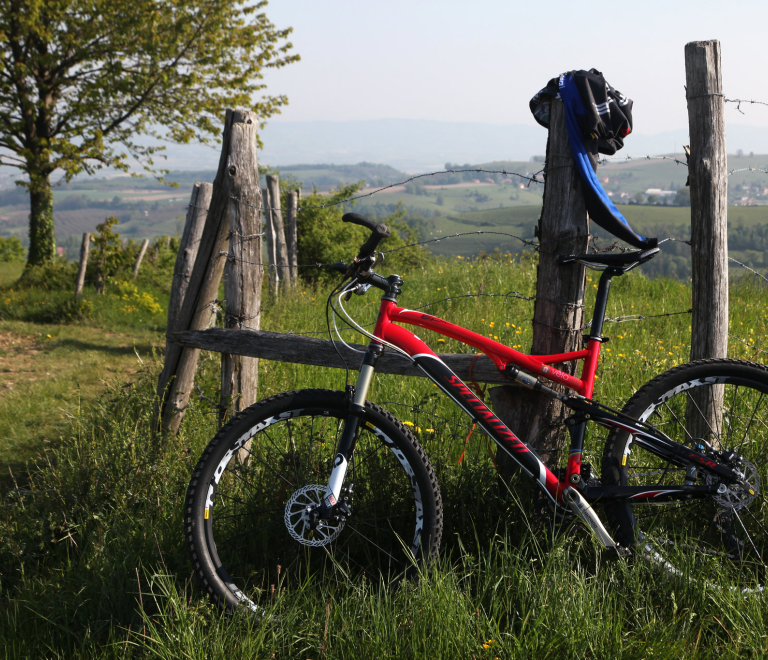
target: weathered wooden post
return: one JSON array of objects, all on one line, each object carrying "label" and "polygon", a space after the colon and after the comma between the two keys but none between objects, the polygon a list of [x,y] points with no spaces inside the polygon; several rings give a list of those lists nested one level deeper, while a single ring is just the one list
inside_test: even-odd
[{"label": "weathered wooden post", "polygon": [[[201,242],[212,197],[213,187],[210,183],[196,183],[193,187],[187,211],[185,226],[175,264],[172,287],[169,301],[167,334],[188,329],[183,316],[183,304],[188,293]],[[178,350],[178,347],[167,343],[164,368],[160,374],[157,391],[161,407],[164,403],[165,410],[173,411],[182,409],[188,401],[184,402],[184,393],[191,389],[199,352],[194,349]],[[171,411],[165,421],[164,429],[168,430],[172,424]],[[182,355],[186,356],[180,367],[179,362]],[[194,361],[193,370],[188,366]],[[174,424],[174,430],[178,429],[178,424]]]},{"label": "weathered wooden post", "polygon": [[271,202],[268,188],[263,188],[262,192],[263,226],[265,231],[269,268],[269,293],[271,297],[276,298],[279,294],[279,286],[282,274],[277,266],[276,243],[276,238],[272,216]]},{"label": "weathered wooden post", "polygon": [[[230,195],[243,202],[231,201],[229,211],[230,238],[225,281],[225,303],[224,328],[259,330],[262,280],[261,252],[262,202],[260,189],[257,156],[257,142],[258,122],[253,113],[249,122],[234,124],[228,167],[228,188]],[[221,374],[220,422],[224,423],[226,416],[235,414],[256,401],[258,370],[258,359],[225,353],[222,357]]]},{"label": "weathered wooden post", "polygon": [[[586,253],[589,239],[589,227],[581,179],[576,169],[567,132],[563,102],[558,99],[552,99],[545,172],[546,176],[542,211],[538,227],[540,245],[535,306],[533,320],[533,341],[531,350],[532,354],[555,354],[582,349],[583,303],[585,284],[585,268],[578,264],[563,266],[557,263],[558,255]],[[522,439],[529,443],[545,462],[552,462],[567,440],[567,432],[562,424],[568,412],[559,401],[518,387],[502,386],[490,390],[495,412],[510,428],[523,434]],[[502,476],[510,476],[514,463],[502,450],[496,456]],[[577,364],[571,361],[556,367],[573,375]],[[548,383],[549,387],[565,388]]]},{"label": "weathered wooden post", "polygon": [[[229,172],[229,159],[231,151],[239,152],[239,147],[232,145],[233,136],[237,139],[243,135],[241,131],[233,131],[233,125],[241,123],[254,123],[254,115],[250,111],[227,110],[223,135],[221,156],[197,256],[179,314],[177,327],[189,330],[201,330],[208,327],[214,313],[213,309],[226,258],[230,232],[229,219],[230,204],[238,203],[230,199],[229,187],[231,179],[237,175],[237,170]],[[158,383],[158,395],[163,399],[162,414],[163,429],[176,433],[181,422],[191,393],[200,350],[195,348],[185,348],[167,341],[164,368]]]},{"label": "weathered wooden post", "polygon": [[135,262],[133,270],[133,277],[134,281],[137,278],[141,264],[147,250],[149,243],[149,239],[145,238],[142,243],[140,250]]},{"label": "weathered wooden post", "polygon": [[173,280],[169,302],[167,333],[178,331],[179,316],[197,254],[209,205],[211,200],[213,187],[211,183],[194,183],[187,212],[185,224],[181,239],[173,274]]},{"label": "weathered wooden post", "polygon": [[90,233],[84,233],[82,240],[80,254],[80,259],[78,273],[76,282],[75,297],[81,295],[84,285],[86,271],[90,245]]},{"label": "weathered wooden post", "polygon": [[286,224],[286,239],[290,280],[291,287],[295,289],[297,286],[297,279],[298,275],[297,268],[297,218],[298,196],[297,191],[289,191],[287,195]]},{"label": "weathered wooden post", "polygon": [[[722,82],[720,45],[717,40],[687,43],[685,47],[686,91],[688,106],[690,142],[689,179],[691,199],[692,310],[691,359],[727,357],[729,313],[727,234],[727,160]],[[719,420],[723,388],[713,388],[715,395],[714,405],[704,402],[695,402],[699,406],[707,406],[709,421],[691,410],[690,423],[697,419],[701,420],[702,428],[695,429],[696,434],[704,438],[709,430],[722,428]]]},{"label": "weathered wooden post", "polygon": [[274,232],[275,240],[276,270],[279,271],[280,284],[281,288],[285,290],[289,287],[290,279],[288,264],[288,255],[284,225],[282,215],[280,196],[279,179],[278,175],[267,175],[267,184],[269,191],[272,225]]}]

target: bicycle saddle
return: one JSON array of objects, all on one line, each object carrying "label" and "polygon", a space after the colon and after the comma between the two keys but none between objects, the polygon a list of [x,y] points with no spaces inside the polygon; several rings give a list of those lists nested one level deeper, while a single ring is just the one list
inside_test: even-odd
[{"label": "bicycle saddle", "polygon": [[578,262],[588,266],[600,266],[624,272],[638,265],[648,261],[660,252],[660,248],[657,247],[646,250],[621,253],[599,253],[576,255],[560,255],[557,262],[564,264]]}]

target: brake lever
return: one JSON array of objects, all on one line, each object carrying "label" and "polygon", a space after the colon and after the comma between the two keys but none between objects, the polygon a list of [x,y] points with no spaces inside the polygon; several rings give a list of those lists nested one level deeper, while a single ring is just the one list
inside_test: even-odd
[{"label": "brake lever", "polygon": [[354,262],[357,266],[357,271],[360,276],[364,277],[368,277],[372,271],[373,267],[376,262],[376,254],[374,254],[365,258],[360,260],[356,257]]},{"label": "brake lever", "polygon": [[349,301],[353,293],[359,296],[365,295],[366,292],[371,288],[372,284],[367,284],[359,283],[352,288],[347,291],[344,296],[344,301],[347,302]]}]

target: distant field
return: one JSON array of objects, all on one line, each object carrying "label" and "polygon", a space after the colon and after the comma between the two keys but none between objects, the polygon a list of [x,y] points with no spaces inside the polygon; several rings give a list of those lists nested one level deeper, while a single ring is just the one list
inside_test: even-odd
[{"label": "distant field", "polygon": [[[450,165],[457,173],[420,177],[405,184],[387,188],[414,176],[385,165],[362,162],[354,165],[297,165],[280,168],[280,176],[302,185],[304,192],[316,188],[322,192],[346,183],[365,181],[361,195],[384,189],[355,203],[355,211],[375,217],[386,217],[400,208],[432,237],[471,230],[500,228],[529,239],[541,205],[543,185],[526,181],[512,173],[531,176],[544,166],[541,162],[501,161],[487,163]],[[150,177],[79,178],[54,190],[56,236],[59,245],[66,247],[70,258],[76,258],[82,233],[95,230],[96,225],[112,214],[120,220],[118,229],[125,238],[137,240],[181,233],[191,186],[197,181],[213,181],[215,171],[172,172],[166,179],[179,185],[174,188]],[[688,168],[669,160],[624,160],[624,154],[633,155],[630,144],[623,152],[599,166],[598,174],[606,190],[613,193],[618,203],[620,191],[633,193],[653,188],[675,190],[684,186]],[[621,206],[629,221],[642,232],[677,236],[689,223],[688,207],[630,206]],[[734,172],[729,178],[730,198],[737,199],[746,184],[761,184],[750,192],[759,205],[766,201],[755,191],[768,190],[768,174],[754,170],[768,169],[768,155],[730,156],[728,165]],[[0,190],[0,236],[16,235],[26,241],[29,208],[22,191]],[[765,206],[732,206],[728,212],[732,230],[768,225],[768,212]],[[487,235],[455,239],[432,246],[438,254],[476,253],[499,244]],[[768,268],[760,253],[768,247],[750,245],[751,237],[742,231],[741,248],[735,248],[734,257],[753,266]],[[458,173],[462,169],[477,169],[490,171]],[[514,247],[504,237],[497,237],[508,248]]]},{"label": "distant field", "polygon": [[[439,242],[428,243],[427,247],[435,254],[447,256],[457,255],[470,256],[496,249],[514,252],[529,249],[521,239],[534,241],[534,228],[540,216],[541,201],[536,205],[531,205],[462,213],[451,213],[416,221],[426,240],[441,238]],[[661,255],[644,267],[644,272],[649,275],[663,275],[685,279],[690,276],[690,247],[684,242],[690,238],[690,207],[660,207],[621,205],[620,209],[635,230],[642,235],[662,239],[671,238],[680,240],[663,242]],[[768,207],[729,207],[729,256],[762,273],[768,272]],[[617,240],[592,223],[591,232],[598,237],[598,246],[606,247]],[[745,272],[738,264],[730,262],[733,274]],[[472,235],[454,237],[468,232]]]}]

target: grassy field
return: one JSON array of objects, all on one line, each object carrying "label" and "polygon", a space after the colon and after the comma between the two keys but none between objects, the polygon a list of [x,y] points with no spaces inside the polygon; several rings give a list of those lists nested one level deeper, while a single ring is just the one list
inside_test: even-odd
[{"label": "grassy field", "polygon": [[[0,403],[0,422],[6,434],[23,420],[26,430],[10,443],[0,444],[2,471],[11,463],[18,483],[3,487],[4,516],[0,517],[0,658],[348,658],[355,657],[558,658],[760,658],[768,652],[766,600],[668,580],[644,563],[612,561],[583,532],[555,537],[545,520],[526,514],[495,477],[483,436],[474,434],[465,461],[458,464],[468,426],[424,379],[377,375],[369,397],[423,430],[439,419],[445,431],[440,437],[418,431],[436,467],[445,504],[444,559],[419,581],[389,589],[361,582],[310,580],[296,590],[277,589],[263,600],[271,622],[224,615],[210,604],[194,582],[182,535],[182,502],[191,470],[216,427],[219,369],[217,356],[204,353],[192,406],[177,437],[158,444],[151,439],[154,386],[161,364],[150,348],[162,333],[162,312],[140,312],[120,296],[88,293],[94,309],[77,322],[59,325],[9,319],[1,327],[7,342],[20,342],[11,363],[33,366],[15,376],[18,389],[29,387],[26,406]],[[443,256],[407,273],[401,304],[411,309],[432,302],[428,311],[523,349],[530,348],[533,303],[504,295],[443,299],[469,293],[530,295],[535,290],[535,265],[529,254],[517,259],[512,253],[488,261]],[[607,316],[684,312],[679,315],[605,326],[611,340],[598,373],[597,399],[618,407],[647,379],[689,357],[689,285],[632,272],[615,281]],[[768,296],[763,288],[745,280],[732,287],[731,356],[766,361]],[[263,329],[299,332],[323,331],[326,290],[302,287],[297,294],[263,308]],[[298,387],[343,388],[345,374],[338,370],[261,361],[259,397]],[[371,295],[350,302],[355,318],[367,323],[376,314],[377,299]],[[593,428],[587,440],[587,460],[598,466],[604,432]],[[448,352],[468,349],[425,336],[434,349]],[[165,307],[163,289],[139,283]],[[590,306],[597,279],[587,281]],[[22,466],[18,456],[35,457]]]}]

